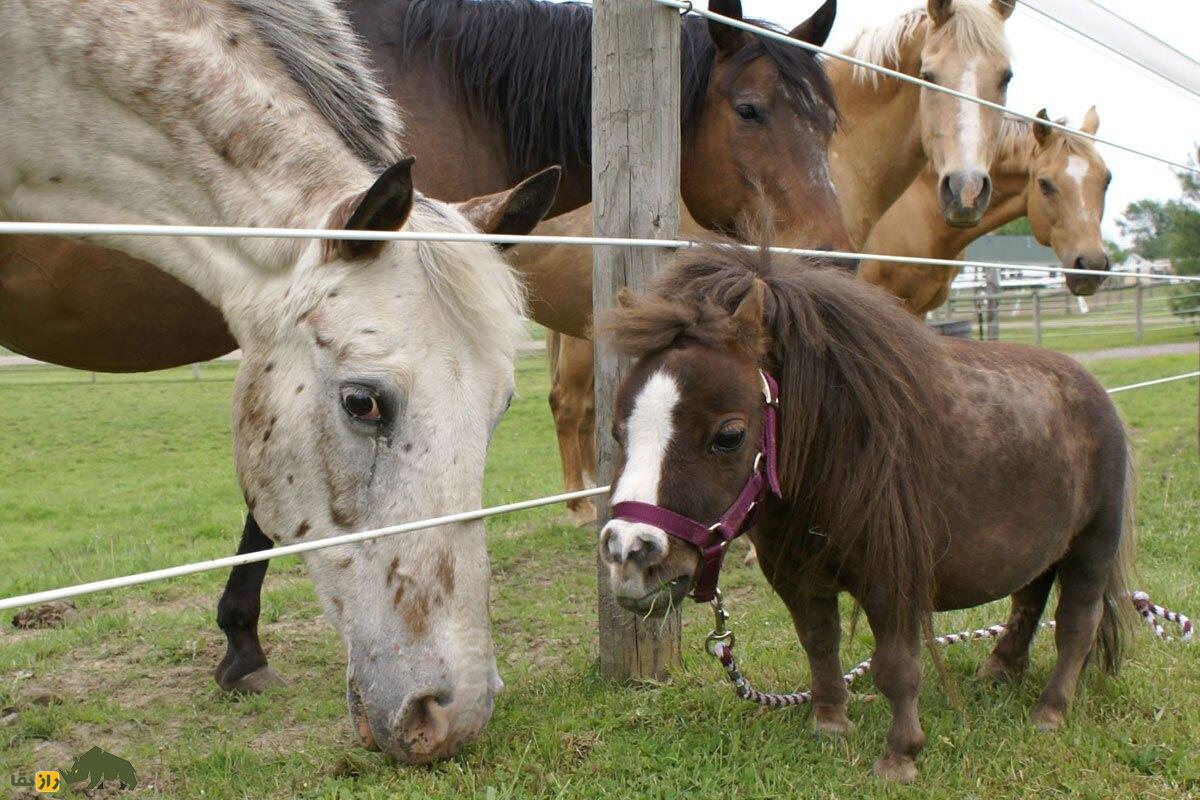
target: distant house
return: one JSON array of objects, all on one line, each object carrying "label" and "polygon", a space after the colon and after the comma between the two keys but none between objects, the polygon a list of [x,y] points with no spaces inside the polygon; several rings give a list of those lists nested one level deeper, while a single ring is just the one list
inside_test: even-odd
[{"label": "distant house", "polygon": [[1132,252],[1118,268],[1122,271],[1149,274],[1173,274],[1174,270],[1169,259],[1150,260]]},{"label": "distant house", "polygon": [[[1040,244],[1030,235],[1000,235],[990,234],[979,238],[968,246],[965,255],[966,260],[1014,265],[1000,270],[1001,284],[1006,286],[1057,287],[1063,284],[1062,274],[1021,268],[1025,266],[1060,266],[1059,259],[1051,249]],[[982,286],[984,281],[981,269],[965,268],[955,280],[953,289],[968,289]]]}]

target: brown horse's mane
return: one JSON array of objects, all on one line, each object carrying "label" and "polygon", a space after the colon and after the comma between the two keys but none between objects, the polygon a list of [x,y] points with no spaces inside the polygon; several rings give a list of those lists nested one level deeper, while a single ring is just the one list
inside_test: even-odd
[{"label": "brown horse's mane", "polygon": [[[389,4],[401,58],[406,64],[418,57],[437,66],[471,107],[500,125],[505,134],[507,156],[513,169],[522,174],[556,163],[570,169],[591,164],[591,4],[527,0],[377,0]],[[776,67],[800,116],[827,132],[833,123],[825,109],[837,109],[832,88],[817,56],[803,49],[754,35],[733,58],[741,69],[761,57],[768,57]],[[683,19],[681,45],[681,121],[685,135],[693,130],[702,110],[716,51],[704,19],[690,14]],[[773,32],[782,30],[768,21],[746,20]]]},{"label": "brown horse's mane", "polygon": [[765,283],[763,330],[769,339],[762,363],[780,382],[779,470],[784,494],[788,548],[814,567],[832,555],[835,569],[853,563],[870,565],[869,592],[882,592],[890,608],[930,610],[935,536],[943,522],[936,503],[941,432],[933,413],[949,386],[937,338],[884,292],[824,263],[720,242],[685,252],[653,282],[650,294],[606,315],[601,328],[623,352],[637,357],[672,347],[740,345],[731,315],[756,281]]}]

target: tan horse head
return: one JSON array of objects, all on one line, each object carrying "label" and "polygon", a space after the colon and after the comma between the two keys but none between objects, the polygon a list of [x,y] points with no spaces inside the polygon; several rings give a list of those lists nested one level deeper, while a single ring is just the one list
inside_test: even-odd
[{"label": "tan horse head", "polygon": [[[1005,103],[1012,72],[1004,22],[1012,13],[1014,3],[1004,0],[983,3],[976,0],[929,0],[925,9],[915,10],[879,28],[862,33],[850,52],[859,58],[917,76],[930,83],[999,104]],[[988,170],[996,151],[1002,114],[996,110],[931,89],[921,89],[918,116],[922,150],[938,175],[938,201],[947,224],[967,228],[978,223],[989,202],[991,186]],[[878,73],[858,67],[855,74],[860,81],[881,81]]]},{"label": "tan horse head", "polygon": [[[948,225],[967,227],[978,224],[990,200],[991,186],[988,170],[996,151],[1002,114],[995,110],[927,88],[921,92],[920,120],[926,153],[939,177],[938,196],[945,221]],[[994,103],[1005,104],[1012,73],[1003,24],[1014,8],[1004,0],[994,0],[985,6],[959,0],[929,0],[928,11],[931,26],[920,55],[920,78]],[[952,126],[944,123],[949,117],[957,120]]]},{"label": "tan horse head", "polygon": [[[1110,262],[1102,240],[1100,227],[1105,205],[1105,197],[1112,175],[1091,141],[1036,122],[1031,128],[1036,144],[1029,172],[1028,201],[1028,217],[1032,233],[1040,243],[1052,248],[1064,267],[1094,270],[1109,270]],[[1066,275],[1066,282],[1070,291],[1077,295],[1092,295],[1104,280],[1104,276],[1084,275]],[[1080,128],[1084,133],[1095,134],[1099,124],[1098,113],[1093,105],[1086,114]],[[1044,108],[1037,114],[1040,119],[1049,119]]]}]

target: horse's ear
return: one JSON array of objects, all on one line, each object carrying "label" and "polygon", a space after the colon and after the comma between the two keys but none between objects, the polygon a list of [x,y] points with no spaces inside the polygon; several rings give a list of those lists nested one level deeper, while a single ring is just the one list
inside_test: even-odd
[{"label": "horse's ear", "polygon": [[1012,15],[1018,0],[991,0],[990,6],[999,16],[1002,20],[1006,20]]},{"label": "horse's ear", "polygon": [[1081,131],[1090,135],[1095,135],[1098,130],[1099,124],[1099,119],[1096,107],[1093,104],[1085,115],[1080,128]]},{"label": "horse's ear", "polygon": [[945,23],[952,15],[953,0],[928,0],[927,7],[927,13],[934,26],[937,27]]},{"label": "horse's ear", "polygon": [[766,338],[763,326],[763,316],[765,285],[762,280],[756,278],[732,315],[731,343],[755,355],[760,355],[765,346]]},{"label": "horse's ear", "polygon": [[805,21],[792,30],[788,35],[792,38],[818,46],[823,46],[829,37],[836,17],[837,5],[836,0],[826,0],[823,4]]},{"label": "horse's ear", "polygon": [[[364,194],[343,228],[349,230],[376,231],[398,231],[404,224],[412,209],[414,193],[411,171],[415,159],[408,157],[387,169]],[[356,260],[374,257],[381,251],[385,241],[355,241],[341,240],[336,243],[336,253],[344,260]]]},{"label": "horse's ear", "polygon": [[[1038,122],[1033,122],[1031,126],[1032,133],[1038,145],[1044,146],[1054,130],[1050,126]],[[1051,121],[1045,108],[1044,108],[1037,112],[1036,117],[1041,120]]]},{"label": "horse's ear", "polygon": [[[708,23],[709,34],[718,51],[723,54],[735,53],[745,46],[749,34],[739,29],[711,19]],[[740,0],[709,0],[708,11],[740,21],[744,19]]]},{"label": "horse's ear", "polygon": [[[454,205],[476,228],[485,233],[508,235],[523,235],[532,231],[553,205],[561,176],[561,167],[551,166],[535,174],[509,190],[468,200]],[[508,249],[512,244],[502,244],[499,249]]]}]

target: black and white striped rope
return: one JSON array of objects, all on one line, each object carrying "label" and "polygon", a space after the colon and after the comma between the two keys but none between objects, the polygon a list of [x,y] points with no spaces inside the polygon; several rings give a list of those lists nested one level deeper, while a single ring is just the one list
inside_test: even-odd
[{"label": "black and white striped rope", "polygon": [[[741,699],[772,709],[804,705],[812,701],[812,689],[788,693],[763,692],[752,687],[742,674],[733,653],[734,636],[727,624],[728,618],[719,589],[717,595],[712,602],[716,625],[706,639],[706,650],[718,660],[724,669],[735,693]],[[1157,637],[1165,641],[1191,641],[1194,626],[1187,616],[1151,603],[1147,594],[1142,591],[1135,591],[1130,596],[1136,610],[1151,627]],[[984,639],[998,638],[1005,630],[1007,624],[997,623],[986,627],[938,636],[931,641],[942,646]],[[842,677],[847,687],[870,670],[871,660],[866,658]],[[1178,638],[1166,634],[1158,619],[1163,619],[1176,624],[1181,629]],[[1040,623],[1041,628],[1054,628],[1054,621]]]}]

